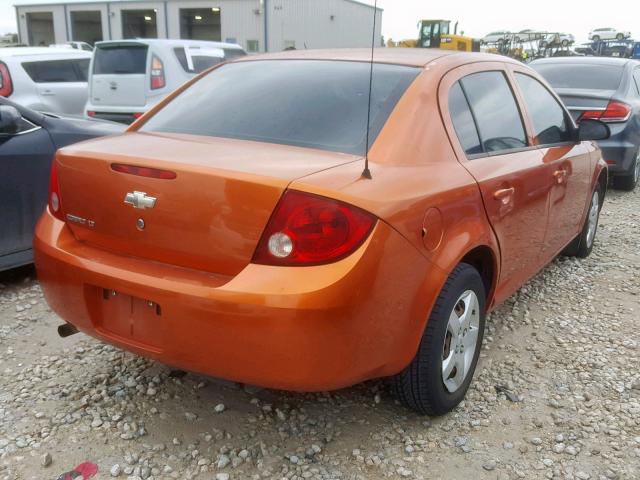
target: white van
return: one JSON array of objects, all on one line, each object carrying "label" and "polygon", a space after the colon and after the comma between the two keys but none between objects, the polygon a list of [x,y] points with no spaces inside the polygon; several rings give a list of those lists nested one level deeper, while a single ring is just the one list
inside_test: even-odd
[{"label": "white van", "polygon": [[238,45],[228,43],[190,40],[136,39],[135,40],[105,41],[96,43],[89,71],[89,96],[85,110],[87,117],[104,119],[126,123],[131,123],[167,95],[195,75],[216,64],[246,55],[245,51]]},{"label": "white van", "polygon": [[25,47],[0,48],[0,96],[6,97],[19,104],[34,110],[59,114],[82,116],[87,97],[87,79],[91,53],[69,48]]}]

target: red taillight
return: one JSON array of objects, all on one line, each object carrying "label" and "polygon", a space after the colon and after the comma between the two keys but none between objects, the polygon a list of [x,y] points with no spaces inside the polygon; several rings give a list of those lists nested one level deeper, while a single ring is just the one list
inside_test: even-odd
[{"label": "red taillight", "polygon": [[57,162],[54,158],[51,167],[49,189],[48,205],[51,213],[60,220],[65,221],[62,205],[62,201],[59,188],[57,166]]},{"label": "red taillight", "polygon": [[96,113],[95,111],[87,111],[87,116],[92,117],[94,117]]},{"label": "red taillight", "polygon": [[154,55],[152,58],[151,75],[151,89],[157,89],[165,87],[166,84],[165,79],[164,69],[162,61]]},{"label": "red taillight", "polygon": [[13,92],[13,88],[11,76],[9,72],[8,68],[4,62],[0,62],[0,96],[5,97],[9,97]]},{"label": "red taillight", "polygon": [[132,115],[134,119],[136,119],[140,118],[143,114],[145,112],[134,112]]},{"label": "red taillight", "polygon": [[361,209],[345,203],[316,195],[294,191],[287,191],[278,204],[261,238],[253,258],[253,263],[270,265],[303,266],[324,264],[334,262],[354,252],[368,237],[376,221],[376,217]]},{"label": "red taillight", "polygon": [[178,176],[175,172],[166,170],[122,164],[111,164],[111,169],[117,172],[124,173],[158,179],[174,179]]},{"label": "red taillight", "polygon": [[610,101],[605,110],[586,111],[581,115],[580,120],[587,119],[592,119],[610,123],[620,122],[624,122],[628,120],[632,111],[632,107],[622,102]]}]

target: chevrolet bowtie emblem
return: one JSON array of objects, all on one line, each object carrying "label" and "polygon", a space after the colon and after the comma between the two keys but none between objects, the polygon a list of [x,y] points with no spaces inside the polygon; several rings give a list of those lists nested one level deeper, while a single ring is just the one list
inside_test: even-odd
[{"label": "chevrolet bowtie emblem", "polygon": [[148,196],[145,192],[135,191],[133,192],[129,192],[125,195],[124,202],[126,204],[132,205],[135,209],[145,209],[154,208],[156,201],[156,197]]}]

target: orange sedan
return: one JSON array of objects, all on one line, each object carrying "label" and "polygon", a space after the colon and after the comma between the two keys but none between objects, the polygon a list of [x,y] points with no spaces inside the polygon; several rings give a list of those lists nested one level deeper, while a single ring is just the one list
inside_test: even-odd
[{"label": "orange sedan", "polygon": [[[60,150],[54,162],[48,208],[38,224],[34,243],[38,273],[48,303],[66,321],[61,334],[82,331],[103,341],[177,367],[250,384],[297,391],[334,390],[376,377],[392,377],[400,399],[418,411],[438,416],[452,409],[464,398],[478,361],[486,314],[561,253],[583,257],[591,253],[607,182],[607,169],[593,140],[606,138],[609,127],[592,119],[577,126],[548,85],[532,69],[503,57],[419,49],[377,49],[372,67],[366,50],[298,51],[255,57],[221,65],[194,79],[136,122],[121,136],[85,142]],[[369,93],[369,68],[373,68],[373,84]]]}]

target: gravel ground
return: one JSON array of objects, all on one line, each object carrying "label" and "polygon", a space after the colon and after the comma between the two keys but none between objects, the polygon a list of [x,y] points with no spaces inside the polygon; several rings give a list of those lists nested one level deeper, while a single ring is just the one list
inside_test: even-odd
[{"label": "gravel ground", "polygon": [[640,479],[640,335],[638,325],[640,282],[640,188],[633,194],[611,191],[605,205],[594,252],[587,261],[559,258],[489,317],[481,361],[466,401],[446,417],[432,419],[416,415],[398,404],[379,380],[337,392],[304,395],[257,389],[176,371],[80,335],[60,340],[54,329],[61,321],[48,309],[31,269],[13,271],[0,279],[0,479],[50,479],[86,460],[95,462],[101,470],[97,478],[188,479],[302,478],[325,479],[425,478],[484,479]]}]

